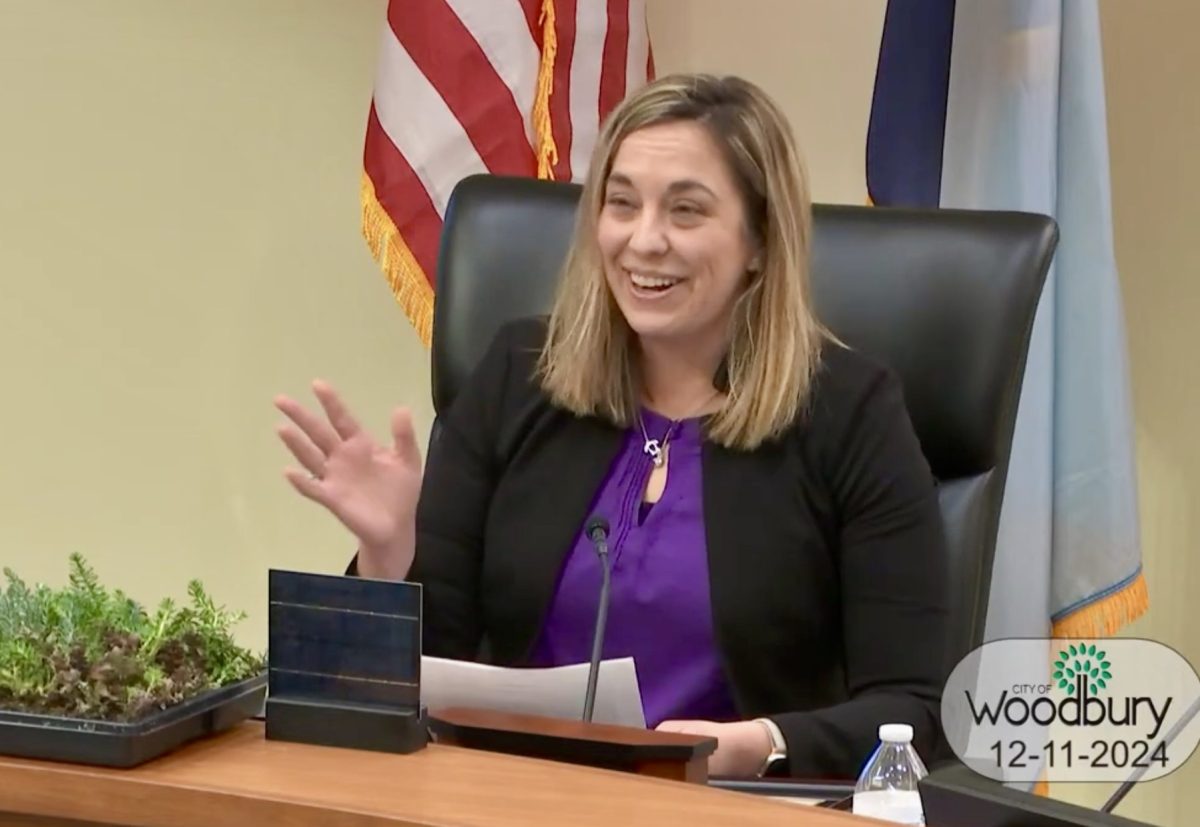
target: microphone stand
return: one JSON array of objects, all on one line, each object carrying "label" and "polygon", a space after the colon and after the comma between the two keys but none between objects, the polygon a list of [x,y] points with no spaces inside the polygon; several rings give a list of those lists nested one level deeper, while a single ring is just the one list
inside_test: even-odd
[{"label": "microphone stand", "polygon": [[600,517],[589,523],[588,536],[592,541],[601,564],[603,578],[593,637],[593,643],[582,720],[587,723],[592,721],[601,658],[610,596],[610,582],[611,576],[607,542],[608,524]]},{"label": "microphone stand", "polygon": [[[1161,748],[1165,749],[1200,712],[1200,697],[1198,697],[1160,740],[1154,749]],[[1140,767],[1123,783],[1118,788],[1100,809],[1100,812],[1111,813],[1116,806],[1132,789],[1148,769],[1148,765]]]}]

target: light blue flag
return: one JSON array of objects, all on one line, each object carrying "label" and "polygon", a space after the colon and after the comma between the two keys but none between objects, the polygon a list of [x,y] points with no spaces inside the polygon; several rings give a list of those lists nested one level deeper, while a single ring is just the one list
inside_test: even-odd
[{"label": "light blue flag", "polygon": [[960,3],[949,0],[902,0],[888,5],[868,146],[868,186],[875,204],[1020,210],[1054,215],[1060,226],[1060,241],[1033,329],[1000,522],[986,637],[1109,636],[1146,610],[1149,603],[1141,568],[1133,431],[1124,328],[1112,240],[1106,117],[1099,19],[1095,0],[994,0]]}]

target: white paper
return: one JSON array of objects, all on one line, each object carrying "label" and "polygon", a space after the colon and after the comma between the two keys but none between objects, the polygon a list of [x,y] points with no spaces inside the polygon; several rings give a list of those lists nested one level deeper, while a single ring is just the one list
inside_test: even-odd
[{"label": "white paper", "polygon": [[[422,704],[432,711],[455,706],[581,720],[589,670],[588,663],[548,668],[508,668],[422,656],[420,682]],[[633,658],[626,658],[601,661],[596,690],[592,722],[645,728],[645,719]]]}]

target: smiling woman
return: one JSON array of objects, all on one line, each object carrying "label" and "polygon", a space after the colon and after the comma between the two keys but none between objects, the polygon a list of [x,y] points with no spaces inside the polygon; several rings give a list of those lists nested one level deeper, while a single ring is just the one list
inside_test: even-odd
[{"label": "smiling woman", "polygon": [[392,446],[374,443],[329,386],[317,385],[324,418],[285,397],[278,404],[293,422],[280,433],[304,468],[288,475],[299,492],[330,509],[360,540],[350,572],[424,584],[426,653],[514,665],[551,665],[588,662],[601,573],[586,527],[597,516],[610,526],[611,603],[603,656],[634,658],[649,726],[712,735],[720,742],[708,769],[713,776],[853,777],[873,749],[880,724],[909,723],[927,764],[942,755],[938,720],[946,615],[946,555],[933,479],[907,416],[898,380],[886,369],[832,340],[813,316],[808,297],[809,198],[805,174],[786,119],[761,90],[742,79],[687,75],[665,77],[639,90],[614,111],[600,136],[581,197],[575,236],[550,318],[521,320],[504,327],[449,411],[423,471],[408,414],[396,411]]}]

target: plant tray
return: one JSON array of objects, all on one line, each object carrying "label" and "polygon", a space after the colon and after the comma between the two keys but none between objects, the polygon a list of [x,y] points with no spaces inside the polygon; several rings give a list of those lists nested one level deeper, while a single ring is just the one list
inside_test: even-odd
[{"label": "plant tray", "polygon": [[18,757],[121,768],[133,767],[163,755],[190,741],[223,731],[257,714],[263,705],[268,677],[264,674],[215,690],[209,691],[135,722],[122,723],[0,710],[0,754]]}]

